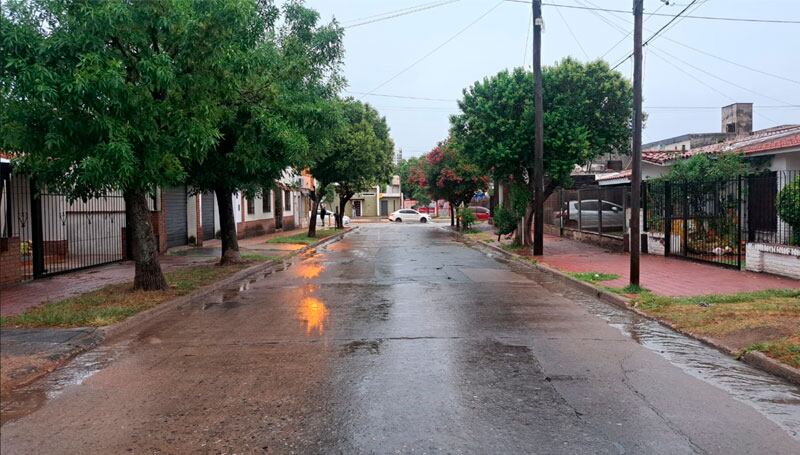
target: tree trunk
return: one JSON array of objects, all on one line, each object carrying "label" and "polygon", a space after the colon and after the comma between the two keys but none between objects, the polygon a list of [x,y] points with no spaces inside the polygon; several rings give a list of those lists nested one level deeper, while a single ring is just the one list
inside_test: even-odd
[{"label": "tree trunk", "polygon": [[532,228],[534,213],[535,205],[532,199],[527,205],[524,220],[523,245],[528,246],[532,246]]},{"label": "tree trunk", "polygon": [[215,192],[218,204],[220,224],[221,246],[222,252],[219,264],[224,265],[233,264],[242,262],[238,242],[236,230],[236,222],[234,215],[232,196],[231,192],[223,189],[217,188]]},{"label": "tree trunk", "polygon": [[448,201],[449,208],[450,214],[451,227],[456,225],[454,214],[454,208],[452,204]]},{"label": "tree trunk", "polygon": [[343,197],[340,195],[338,214],[336,216],[336,229],[344,229],[343,223],[344,211],[346,204],[350,201],[354,194],[350,194]]},{"label": "tree trunk", "polygon": [[124,198],[126,206],[127,229],[129,229],[130,234],[128,238],[131,243],[131,254],[135,264],[134,289],[149,291],[166,290],[168,286],[161,269],[158,254],[158,250],[148,207],[146,193],[139,191],[124,191]]},{"label": "tree trunk", "polygon": [[312,208],[310,216],[307,236],[312,238],[316,236],[316,225],[320,202],[320,195],[317,194],[316,191],[312,191],[309,196],[312,201]]}]

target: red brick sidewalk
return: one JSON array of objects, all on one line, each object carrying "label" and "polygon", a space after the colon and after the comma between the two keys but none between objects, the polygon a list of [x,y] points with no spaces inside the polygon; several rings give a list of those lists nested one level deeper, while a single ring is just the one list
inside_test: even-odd
[{"label": "red brick sidewalk", "polygon": [[[740,271],[674,258],[645,254],[641,255],[641,285],[657,294],[669,296],[687,296],[713,294],[727,294],[741,292],[783,288],[800,288],[800,280],[759,273]],[[629,255],[611,252],[597,246],[555,236],[545,235],[544,256],[538,260],[542,263],[566,272],[600,272],[621,275],[618,279],[602,283],[612,287],[626,287],[629,282]]]}]

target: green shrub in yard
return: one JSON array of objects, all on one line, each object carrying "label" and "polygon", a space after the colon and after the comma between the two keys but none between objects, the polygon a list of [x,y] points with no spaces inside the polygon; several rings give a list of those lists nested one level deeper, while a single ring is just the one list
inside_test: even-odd
[{"label": "green shrub in yard", "polygon": [[468,207],[462,207],[458,209],[458,215],[462,231],[468,231],[471,227],[477,220],[477,219],[473,211]]},{"label": "green shrub in yard", "polygon": [[800,245],[800,176],[792,182],[786,185],[778,194],[776,202],[778,213],[782,220],[789,224],[792,228],[792,243],[796,245]]},{"label": "green shrub in yard", "polygon": [[492,219],[499,242],[501,236],[511,234],[515,231],[517,227],[518,219],[512,211],[504,207],[499,207],[494,210],[494,213]]}]

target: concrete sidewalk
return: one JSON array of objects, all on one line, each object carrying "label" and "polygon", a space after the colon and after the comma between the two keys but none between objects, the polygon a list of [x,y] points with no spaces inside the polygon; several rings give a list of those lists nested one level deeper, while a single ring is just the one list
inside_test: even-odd
[{"label": "concrete sidewalk", "polygon": [[[60,300],[99,289],[108,285],[122,283],[133,280],[134,264],[131,260],[63,274],[19,284],[0,290],[0,316],[12,316],[47,302]],[[183,247],[173,248],[159,258],[164,272],[184,267],[214,263],[221,256],[220,241],[216,239],[204,242],[202,247]],[[305,232],[305,228],[274,233],[238,240],[241,252],[251,252],[269,256],[282,256],[302,247],[304,245],[286,244],[266,244],[269,239],[280,236],[287,236]]]},{"label": "concrete sidewalk", "polygon": [[[643,287],[657,294],[667,296],[689,296],[715,294],[726,294],[773,289],[800,288],[800,281],[768,274],[740,271],[687,260],[646,254],[641,254],[640,282]],[[552,235],[544,235],[544,256],[536,259],[544,264],[566,272],[592,272],[616,274],[621,278],[601,283],[611,287],[624,287],[628,285],[630,258],[628,254],[613,252],[598,246]],[[501,243],[511,243],[504,238]]]}]

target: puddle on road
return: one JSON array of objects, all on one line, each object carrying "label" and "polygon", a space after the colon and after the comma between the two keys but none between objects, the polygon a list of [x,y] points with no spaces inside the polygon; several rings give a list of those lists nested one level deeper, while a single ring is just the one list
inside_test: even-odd
[{"label": "puddle on road", "polygon": [[590,313],[600,317],[625,334],[647,348],[654,351],[692,376],[711,384],[725,391],[738,400],[748,404],[784,429],[794,438],[800,440],[800,387],[795,386],[779,378],[752,367],[698,341],[678,333],[656,322],[633,313],[595,299],[587,298],[575,298],[574,300],[588,309]]},{"label": "puddle on road", "polygon": [[81,384],[116,359],[126,345],[102,346],[79,355],[67,364],[41,379],[29,385],[13,391],[0,405],[0,425],[19,419],[37,410],[49,400],[56,398],[68,387]]}]

